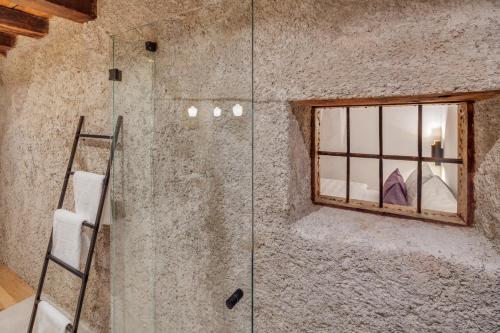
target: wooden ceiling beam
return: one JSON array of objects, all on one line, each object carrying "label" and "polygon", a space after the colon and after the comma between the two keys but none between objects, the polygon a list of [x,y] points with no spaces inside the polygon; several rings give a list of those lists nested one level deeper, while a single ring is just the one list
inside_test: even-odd
[{"label": "wooden ceiling beam", "polygon": [[0,32],[0,53],[1,53],[5,56],[9,50],[13,48],[15,46],[16,42],[16,36],[13,35]]},{"label": "wooden ceiling beam", "polygon": [[0,0],[0,6],[18,10],[24,12],[37,16],[48,18],[50,18],[48,14],[38,11],[24,7],[12,2],[9,0]]},{"label": "wooden ceiling beam", "polygon": [[6,7],[0,7],[0,32],[22,35],[35,38],[42,38],[48,33],[49,27],[49,23],[47,19]]},{"label": "wooden ceiling beam", "polygon": [[5,33],[0,32],[0,48],[5,49],[9,49],[15,46],[17,37],[16,36],[11,34]]},{"label": "wooden ceiling beam", "polygon": [[19,5],[52,15],[68,19],[76,22],[83,23],[93,20],[97,17],[96,12],[96,0],[10,0],[10,1]]},{"label": "wooden ceiling beam", "polygon": [[11,48],[9,47],[5,47],[7,46],[0,45],[0,53],[4,53],[6,54]]}]

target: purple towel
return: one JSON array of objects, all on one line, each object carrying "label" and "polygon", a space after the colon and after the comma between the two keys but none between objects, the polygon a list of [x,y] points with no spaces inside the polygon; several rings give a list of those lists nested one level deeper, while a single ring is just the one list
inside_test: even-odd
[{"label": "purple towel", "polygon": [[395,169],[390,175],[385,182],[383,188],[383,202],[389,204],[393,204],[406,206],[408,205],[407,200],[407,190],[406,185],[402,176],[400,173],[399,169]]}]

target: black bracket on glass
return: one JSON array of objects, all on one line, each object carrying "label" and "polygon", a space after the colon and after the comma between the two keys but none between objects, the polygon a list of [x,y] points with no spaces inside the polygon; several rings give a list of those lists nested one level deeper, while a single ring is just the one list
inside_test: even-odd
[{"label": "black bracket on glass", "polygon": [[145,47],[147,51],[154,52],[158,51],[157,50],[157,43],[152,41],[146,41],[145,43]]},{"label": "black bracket on glass", "polygon": [[242,298],[244,294],[242,290],[241,289],[237,289],[226,301],[226,305],[229,309],[233,309],[233,308]]},{"label": "black bracket on glass", "polygon": [[122,79],[122,72],[118,69],[114,68],[109,70],[109,80],[112,81],[121,81]]}]

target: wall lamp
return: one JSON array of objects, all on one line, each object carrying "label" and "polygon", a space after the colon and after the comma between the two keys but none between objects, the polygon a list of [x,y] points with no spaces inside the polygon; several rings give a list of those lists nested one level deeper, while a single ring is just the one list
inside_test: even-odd
[{"label": "wall lamp", "polygon": [[[431,146],[431,156],[434,158],[443,158],[444,156],[444,149],[442,146],[442,131],[440,127],[438,128],[433,128],[432,133],[434,138],[433,142]],[[437,166],[441,166],[441,162],[435,162],[436,167]]]}]

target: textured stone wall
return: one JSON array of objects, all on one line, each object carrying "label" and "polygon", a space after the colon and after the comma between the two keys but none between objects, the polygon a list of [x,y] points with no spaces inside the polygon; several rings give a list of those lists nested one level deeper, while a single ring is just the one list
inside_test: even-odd
[{"label": "textured stone wall", "polygon": [[[0,259],[33,286],[37,285],[52,222],[52,214],[57,202],[78,116],[83,115],[88,117],[85,129],[90,132],[111,132],[111,86],[108,80],[108,70],[111,66],[112,45],[110,35],[126,32],[132,27],[163,18],[178,18],[186,12],[195,11],[216,1],[155,1],[146,3],[138,0],[108,1],[98,1],[98,20],[82,25],[56,18],[51,20],[50,33],[46,38],[39,40],[20,38],[16,47],[7,58],[0,60],[1,88],[0,122],[2,129],[0,136],[0,220],[1,242]],[[152,291],[150,280],[143,278],[148,266],[142,259],[147,255],[136,250],[148,244],[141,236],[148,232],[147,227],[140,229],[137,224],[130,223],[125,230],[116,227],[115,237],[124,235],[114,249],[117,253],[115,263],[120,271],[115,280],[116,300],[115,309],[130,326],[131,331],[142,331],[144,322],[151,326],[152,311],[148,310],[142,297],[148,298],[145,292]],[[103,227],[98,240],[95,259],[84,306],[83,319],[89,322],[99,332],[109,332],[111,304],[110,293],[110,227]],[[70,313],[74,310],[79,289],[79,280],[51,264],[45,291]],[[79,169],[102,171],[108,151],[89,143],[89,147],[82,150],[77,159]],[[142,305],[140,313],[120,306],[131,299]],[[141,179],[130,175],[127,191],[133,188]],[[129,155],[126,148],[122,154],[134,156],[135,168],[142,155],[136,151]],[[128,209],[135,208],[130,197],[121,203],[129,203]],[[128,133],[136,134],[131,121]],[[125,258],[120,251],[135,254]],[[135,223],[143,217],[135,215]],[[150,250],[146,257],[152,259]],[[129,143],[129,149],[135,146]]]},{"label": "textured stone wall", "polygon": [[257,332],[498,332],[500,302],[495,295],[499,293],[500,261],[498,252],[479,229],[486,230],[489,238],[497,239],[498,197],[498,106],[497,101],[479,106],[475,119],[478,172],[476,180],[477,221],[478,229],[442,226],[312,206],[309,199],[309,122],[302,112],[291,108],[288,101],[293,99],[404,95],[449,91],[499,89],[500,3],[495,1],[271,1],[256,1],[255,44],[256,156],[255,167],[255,327]]},{"label": "textured stone wall", "polygon": [[493,241],[497,248],[500,249],[500,191],[498,191],[500,180],[500,98],[496,98],[476,103],[475,112],[475,150],[476,154],[475,195],[475,201],[476,207],[475,216],[476,226],[485,233],[486,236]]},{"label": "textured stone wall", "polygon": [[[498,110],[493,103],[477,109],[476,120],[478,229],[448,227],[311,206],[309,201],[307,116],[300,110],[292,110],[288,102],[294,99],[417,94],[441,92],[496,89],[500,88],[500,3],[496,1],[437,0],[399,1],[255,0],[255,166],[255,327],[257,332],[327,332],[410,331],[415,332],[498,331],[500,307],[498,299],[500,272],[499,253],[483,235],[483,231],[498,245]],[[76,118],[80,113],[89,116],[88,131],[109,131],[111,122],[111,91],[107,78],[111,49],[109,36],[157,19],[188,20],[199,13],[207,13],[226,30],[219,36],[233,41],[248,37],[247,20],[232,21],[234,1],[116,1],[99,0],[98,19],[84,26],[53,18],[49,37],[36,41],[23,38],[7,58],[0,61],[0,259],[36,286]],[[200,272],[189,249],[206,229],[212,231],[206,245],[219,252],[216,242],[234,233],[234,229],[221,230],[209,220],[184,244],[178,240],[168,245],[172,224],[159,224],[149,216],[129,217],[149,223],[117,231],[135,247],[118,246],[117,264],[126,266],[125,254],[139,253],[136,261],[145,265],[113,279],[118,286],[115,307],[121,314],[122,331],[150,331],[153,307],[160,328],[193,330],[200,324],[171,321],[179,315],[193,318],[193,311],[178,312],[167,300],[188,295],[165,290],[173,285],[174,272],[167,270],[170,259],[189,262],[183,273]],[[181,151],[165,149],[163,156],[159,152],[180,127],[173,111],[169,99],[199,97],[187,79],[177,82],[167,76],[192,75],[189,67],[203,62],[203,58],[174,57],[193,41],[203,44],[203,36],[196,36],[196,26],[187,24],[185,32],[171,28],[177,34],[163,40],[170,46],[156,75],[160,80],[155,87],[155,110],[158,114],[155,183],[160,186],[155,195],[157,202],[174,202],[167,185],[183,191],[171,178],[168,152],[178,153],[178,162],[200,152],[182,148],[184,133],[176,139]],[[100,332],[108,332],[110,297],[110,233],[106,227],[100,236],[84,316]],[[78,283],[65,273],[48,281],[48,292],[70,310],[67,289],[74,295]],[[105,150],[89,147],[77,160],[83,168],[98,169]],[[207,121],[189,126],[206,126],[209,130],[192,139],[198,142],[210,138],[223,141],[211,131],[220,130],[235,134],[246,128],[210,125]],[[233,189],[231,182],[221,182],[220,173],[213,170],[206,178],[192,179],[200,186]],[[149,166],[133,156],[137,142],[128,142],[121,157],[132,156],[133,167]],[[218,217],[217,201],[201,201],[199,208]],[[161,279],[156,290],[150,287],[146,272],[154,272]],[[239,82],[249,68],[237,68],[231,82]],[[214,274],[213,266],[206,262],[200,249],[201,267]],[[226,278],[218,276],[208,286],[223,287]],[[204,94],[225,95],[216,84]],[[131,189],[142,184],[131,174]],[[143,296],[145,305],[136,319],[134,309],[140,307]],[[185,69],[168,73],[162,81],[162,74],[173,67]],[[234,207],[228,211],[228,222],[235,218]],[[206,38],[217,38],[217,30],[210,30]],[[246,271],[233,271],[231,276],[241,277]],[[177,86],[184,95],[169,94]],[[222,51],[220,65],[229,61]],[[165,217],[166,206],[155,211]],[[175,211],[173,217],[182,220],[181,211]],[[241,257],[223,258],[226,264]],[[206,97],[203,105],[211,106],[210,96]],[[134,189],[143,194],[148,190],[140,187]],[[193,195],[180,192],[178,198]],[[202,300],[214,300],[205,293]],[[127,131],[137,134],[132,125]],[[232,65],[248,63],[245,59]],[[179,250],[177,259],[171,251]]]},{"label": "textured stone wall", "polygon": [[[16,49],[10,53],[8,58],[0,61],[1,93],[8,102],[0,106],[0,112],[2,121],[0,171],[0,222],[3,236],[0,253],[1,260],[14,270],[32,286],[37,286],[51,228],[53,212],[57,204],[79,114],[89,116],[84,130],[91,132],[109,132],[110,112],[109,84],[106,80],[106,72],[109,61],[109,39],[97,25],[80,26],[55,19],[52,23],[50,36],[38,42],[21,38]],[[83,316],[100,330],[108,328],[110,290],[109,285],[109,228],[104,227],[98,238],[96,254],[88,289]],[[74,311],[79,290],[79,280],[56,265],[50,264],[45,291],[70,312]],[[102,172],[105,168],[106,150],[90,142],[82,147],[76,159],[77,168]],[[69,192],[67,198],[71,198],[73,192]],[[67,200],[68,208],[72,200]]]},{"label": "textured stone wall", "polygon": [[[303,191],[309,190],[309,139],[310,121],[302,110],[294,110],[286,104],[264,104],[265,109],[275,111],[274,116],[263,117],[264,112],[257,113],[257,121],[271,121],[287,129],[275,135],[271,131],[257,132],[266,136],[268,145],[278,148],[289,148],[288,162],[272,162],[280,167],[274,175],[284,175],[271,184],[265,176],[265,167],[256,169],[256,186],[266,188],[266,196],[283,195],[289,190],[289,204],[285,206],[270,203],[262,193],[257,192],[256,210],[262,212],[257,214],[255,279],[256,331],[261,332],[375,332],[496,332],[498,328],[500,302],[497,298],[500,274],[500,261],[498,250],[477,229],[438,225],[316,206],[312,205]],[[476,212],[478,216],[495,213],[494,199],[489,199]],[[261,158],[268,152],[266,147],[260,146],[256,165],[266,163]],[[282,209],[282,218],[277,218],[272,213]],[[280,159],[287,161],[285,152]],[[265,311],[273,306],[276,311]]]}]

